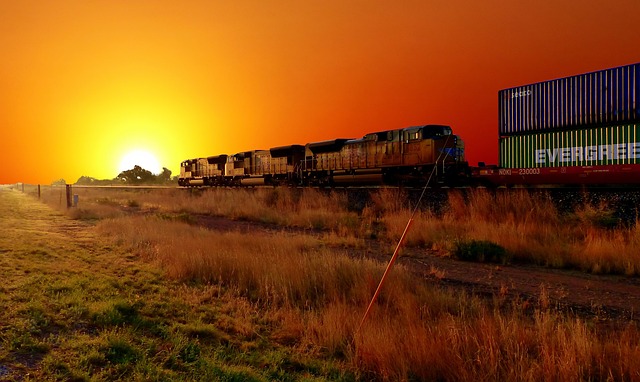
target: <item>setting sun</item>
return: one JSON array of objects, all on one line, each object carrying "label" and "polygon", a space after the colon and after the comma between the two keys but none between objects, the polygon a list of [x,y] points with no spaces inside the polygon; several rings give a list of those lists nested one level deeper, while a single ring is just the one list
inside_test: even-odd
[{"label": "setting sun", "polygon": [[162,167],[159,162],[157,158],[151,153],[143,150],[136,150],[130,152],[123,156],[118,167],[118,171],[121,172],[128,170],[133,169],[136,165],[141,167],[146,170],[150,171],[154,174],[160,174],[162,171]]}]

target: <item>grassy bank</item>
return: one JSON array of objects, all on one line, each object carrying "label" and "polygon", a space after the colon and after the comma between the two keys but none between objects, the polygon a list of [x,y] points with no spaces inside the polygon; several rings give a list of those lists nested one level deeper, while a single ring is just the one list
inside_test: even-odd
[{"label": "grassy bank", "polygon": [[254,381],[277,380],[354,380],[354,373],[339,360],[327,360],[297,352],[294,347],[282,346],[269,338],[275,316],[263,315],[249,299],[232,296],[214,284],[192,283],[172,278],[156,262],[144,260],[137,251],[132,251],[95,231],[95,221],[72,220],[26,195],[12,191],[0,190],[0,334],[0,381],[23,380],[27,381],[151,380]]},{"label": "grassy bank", "polygon": [[[309,190],[255,190],[163,191],[79,190],[81,206],[64,212],[74,219],[55,220],[61,225],[78,225],[87,237],[70,248],[42,251],[69,255],[52,257],[45,267],[38,260],[40,252],[27,244],[24,267],[28,267],[26,279],[11,287],[25,294],[4,302],[17,307],[4,317],[10,324],[1,332],[5,351],[0,357],[11,371],[36,369],[39,376],[58,376],[62,379],[341,380],[640,380],[640,335],[635,323],[606,326],[556,312],[542,289],[536,303],[501,298],[486,300],[426,283],[401,267],[396,267],[369,320],[358,332],[359,321],[383,271],[383,264],[347,255],[352,247],[395,242],[409,215],[404,196],[393,190],[381,190],[358,212],[351,211],[344,195]],[[548,200],[538,199],[526,193],[492,194],[479,191],[467,195],[450,193],[449,206],[440,216],[422,210],[417,217],[407,242],[411,245],[451,257],[460,242],[486,241],[504,248],[514,260],[599,271],[628,272],[635,267],[633,256],[624,259],[633,266],[618,270],[614,258],[605,263],[601,252],[584,265],[567,257],[597,240],[623,238],[621,251],[633,249],[636,228],[602,226],[596,217],[607,212],[587,205],[569,214],[559,213]],[[256,231],[249,235],[205,229],[194,224],[194,214],[215,215],[309,229],[271,233]],[[65,272],[74,277],[36,276],[38,269],[67,264]],[[58,202],[55,190],[42,198],[54,207]],[[34,300],[42,284],[49,292]],[[40,213],[62,217],[41,206]],[[20,358],[33,352],[40,355],[32,360]],[[47,230],[47,223],[36,230]]]}]

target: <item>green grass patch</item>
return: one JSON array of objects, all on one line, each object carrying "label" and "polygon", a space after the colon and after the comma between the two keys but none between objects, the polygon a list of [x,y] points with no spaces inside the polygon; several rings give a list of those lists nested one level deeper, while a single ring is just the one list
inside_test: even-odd
[{"label": "green grass patch", "polygon": [[106,360],[114,364],[120,364],[124,365],[136,363],[141,358],[141,354],[127,339],[119,337],[114,337],[109,339],[107,346],[102,349]]}]

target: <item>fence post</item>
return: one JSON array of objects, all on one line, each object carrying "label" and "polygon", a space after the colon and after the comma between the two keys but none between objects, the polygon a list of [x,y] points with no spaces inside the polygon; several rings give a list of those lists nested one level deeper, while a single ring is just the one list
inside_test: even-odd
[{"label": "fence post", "polygon": [[21,183],[22,194],[23,192],[24,194],[24,183]]},{"label": "fence post", "polygon": [[67,208],[71,208],[72,204],[72,190],[71,185],[67,184],[66,187],[66,194]]},{"label": "fence post", "polygon": [[38,199],[42,198],[41,197],[41,187],[39,183],[38,185]]}]

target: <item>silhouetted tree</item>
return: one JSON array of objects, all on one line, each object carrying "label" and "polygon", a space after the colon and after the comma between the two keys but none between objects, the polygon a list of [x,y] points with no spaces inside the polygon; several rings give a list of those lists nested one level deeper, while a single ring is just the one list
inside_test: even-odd
[{"label": "silhouetted tree", "polygon": [[95,184],[100,181],[99,180],[95,178],[87,176],[81,176],[76,182],[75,184],[82,185],[90,185]]},{"label": "silhouetted tree", "polygon": [[157,182],[160,183],[166,183],[170,181],[172,172],[168,169],[164,167],[163,166],[163,171],[157,177]]},{"label": "silhouetted tree", "polygon": [[81,176],[76,182],[75,184],[80,185],[107,185],[111,184],[114,180],[106,179],[98,179],[93,177],[85,176]]},{"label": "silhouetted tree", "polygon": [[118,180],[125,183],[130,184],[137,184],[152,183],[156,180],[156,176],[152,174],[149,170],[144,169],[136,164],[133,169],[127,170],[120,173],[116,178]]}]

